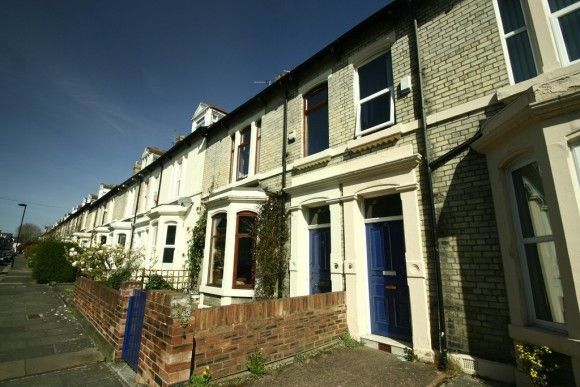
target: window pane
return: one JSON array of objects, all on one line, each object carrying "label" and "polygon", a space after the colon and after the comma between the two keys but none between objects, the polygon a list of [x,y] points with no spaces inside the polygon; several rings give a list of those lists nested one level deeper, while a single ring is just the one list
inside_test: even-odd
[{"label": "window pane", "polygon": [[514,78],[514,82],[520,82],[531,78],[537,75],[531,47],[527,31],[524,31],[513,36],[507,39],[506,40],[507,47],[512,69],[512,73]]},{"label": "window pane", "polygon": [[239,148],[238,159],[238,178],[244,177],[248,175],[249,168],[249,164],[250,146],[248,145],[244,145]]},{"label": "window pane", "polygon": [[556,256],[555,247],[553,242],[525,244],[525,251],[531,286],[535,314],[538,319],[560,323],[565,323],[565,319],[563,301],[563,295],[559,271]]},{"label": "window pane", "polygon": [[566,6],[574,4],[580,1],[580,0],[548,0],[551,12],[555,12],[561,9],[566,7]]},{"label": "window pane", "polygon": [[559,18],[562,34],[569,60],[570,61],[574,61],[580,58],[580,9],[567,14]]},{"label": "window pane", "polygon": [[119,234],[118,237],[118,244],[124,246],[126,242],[126,234]]},{"label": "window pane", "polygon": [[309,225],[330,224],[330,212],[328,206],[323,206],[321,207],[313,208],[309,209]]},{"label": "window pane", "polygon": [[329,143],[328,124],[328,106],[324,106],[308,113],[306,117],[307,133],[308,136],[307,141],[307,155],[317,153],[328,148]]},{"label": "window pane", "polygon": [[175,244],[176,230],[176,225],[170,225],[167,227],[166,244],[167,245],[173,245]]},{"label": "window pane", "polygon": [[548,213],[548,206],[546,202],[538,164],[534,162],[516,170],[512,173],[522,235],[525,238],[544,236],[548,236],[552,234]]},{"label": "window pane", "polygon": [[225,214],[219,214],[213,218],[212,237],[212,241],[210,255],[210,271],[208,279],[208,284],[212,285],[221,286],[223,278],[223,272],[225,248],[227,222],[227,218]]},{"label": "window pane", "polygon": [[399,194],[390,195],[374,198],[367,199],[364,201],[365,209],[365,218],[377,218],[394,216],[398,216],[402,215],[402,203]]},{"label": "window pane", "polygon": [[173,248],[165,247],[163,253],[163,258],[162,262],[165,263],[172,263],[173,261],[174,252],[175,248]]},{"label": "window pane", "polygon": [[392,85],[391,53],[389,52],[382,55],[368,63],[362,66],[358,69],[359,83],[359,96],[361,99],[373,94]]},{"label": "window pane", "polygon": [[235,281],[235,285],[249,285],[253,283],[252,266],[252,255],[253,239],[249,237],[240,237],[238,240],[238,245],[237,268]]},{"label": "window pane", "polygon": [[240,139],[240,143],[250,143],[251,131],[248,127],[247,129],[244,129],[240,134],[241,138]]},{"label": "window pane", "polygon": [[390,92],[386,93],[361,104],[361,130],[368,129],[380,124],[390,121],[391,113]]},{"label": "window pane", "polygon": [[498,4],[503,27],[504,33],[508,33],[524,26],[525,26],[525,21],[522,10],[520,0],[498,0]]},{"label": "window pane", "polygon": [[328,90],[326,85],[324,85],[324,86],[307,95],[306,98],[306,108],[309,109],[312,107],[317,105],[323,102],[327,102],[328,98]]},{"label": "window pane", "polygon": [[250,234],[252,231],[254,225],[255,217],[256,216],[243,216],[239,217],[238,229],[238,233],[241,234]]}]

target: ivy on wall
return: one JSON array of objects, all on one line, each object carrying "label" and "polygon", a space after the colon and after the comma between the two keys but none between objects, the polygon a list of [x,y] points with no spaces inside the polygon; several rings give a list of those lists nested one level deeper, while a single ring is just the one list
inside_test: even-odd
[{"label": "ivy on wall", "polygon": [[287,216],[285,206],[285,194],[281,192],[279,193],[268,193],[268,198],[261,206],[254,225],[255,243],[253,254],[255,264],[255,277],[256,281],[255,290],[255,297],[259,299],[282,298],[284,287],[284,279],[286,274],[288,261],[287,256],[286,243],[288,240],[288,233]]},{"label": "ivy on wall", "polygon": [[199,274],[200,272],[204,254],[205,241],[206,235],[207,212],[206,208],[202,208],[200,215],[194,227],[191,232],[191,237],[189,241],[188,252],[188,267],[192,283],[192,288],[196,288],[199,283]]}]

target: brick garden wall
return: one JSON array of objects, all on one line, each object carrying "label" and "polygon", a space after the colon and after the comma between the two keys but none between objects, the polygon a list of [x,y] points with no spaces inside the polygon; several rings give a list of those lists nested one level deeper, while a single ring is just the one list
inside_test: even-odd
[{"label": "brick garden wall", "polygon": [[198,373],[208,364],[213,378],[219,378],[245,371],[247,356],[260,349],[267,362],[275,362],[330,343],[337,339],[341,333],[347,329],[345,297],[344,292],[331,293],[195,310],[188,321],[190,325],[184,329],[179,319],[171,317],[171,303],[177,294],[169,292],[148,292],[140,354],[138,382],[166,386],[185,381],[189,378],[192,350],[195,342],[194,366]]},{"label": "brick garden wall", "polygon": [[115,290],[102,283],[93,281],[84,277],[78,277],[75,283],[74,294],[74,302],[76,306],[99,333],[114,349],[113,359],[120,359],[124,335],[128,304],[128,300],[134,288],[140,288],[141,283],[125,283],[121,290]]}]

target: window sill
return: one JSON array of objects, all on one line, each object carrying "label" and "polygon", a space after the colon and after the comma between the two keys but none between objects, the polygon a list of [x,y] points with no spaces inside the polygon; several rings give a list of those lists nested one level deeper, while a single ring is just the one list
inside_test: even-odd
[{"label": "window sill", "polygon": [[544,328],[537,326],[524,326],[511,324],[508,326],[509,332],[509,336],[513,339],[518,341],[529,342],[538,345],[544,345],[548,346],[555,351],[568,355],[580,352],[580,341],[569,337],[567,333],[563,332]]},{"label": "window sill", "polygon": [[203,293],[214,296],[227,297],[254,297],[254,289],[230,288],[225,288],[217,287],[209,285],[201,285],[199,291]]},{"label": "window sill", "polygon": [[346,146],[346,150],[352,153],[357,153],[380,145],[398,140],[403,134],[403,124],[396,124],[396,125],[383,129],[371,134],[349,141]]},{"label": "window sill", "polygon": [[331,158],[337,154],[337,151],[331,148],[330,148],[318,153],[304,157],[293,162],[293,169],[300,170],[308,169],[312,167],[326,165],[331,159]]}]

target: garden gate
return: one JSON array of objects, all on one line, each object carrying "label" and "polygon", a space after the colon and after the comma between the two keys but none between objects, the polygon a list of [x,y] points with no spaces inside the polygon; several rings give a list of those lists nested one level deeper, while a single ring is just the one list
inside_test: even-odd
[{"label": "garden gate", "polygon": [[142,331],[146,300],[146,291],[135,289],[133,294],[129,299],[126,324],[122,350],[122,357],[135,372],[138,372],[138,365]]}]

